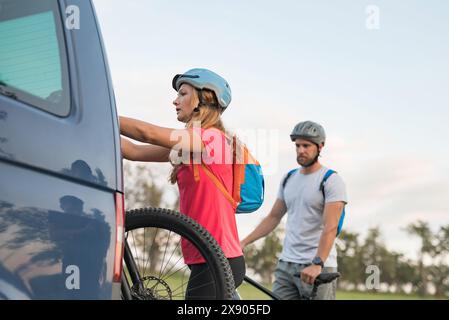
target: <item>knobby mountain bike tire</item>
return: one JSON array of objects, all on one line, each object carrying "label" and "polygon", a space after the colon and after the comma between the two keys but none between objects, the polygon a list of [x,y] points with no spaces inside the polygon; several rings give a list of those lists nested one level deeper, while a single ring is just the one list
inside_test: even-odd
[{"label": "knobby mountain bike tire", "polygon": [[235,290],[233,275],[229,263],[222,250],[214,238],[207,230],[192,219],[181,213],[167,209],[155,208],[145,208],[125,212],[125,239],[124,270],[122,278],[122,295],[123,299],[148,300],[166,300],[185,299],[190,270],[184,262],[180,248],[181,238],[188,241],[198,250],[205,262],[209,273],[208,278],[212,283],[214,290],[214,295],[205,297],[188,297],[195,299],[220,300],[231,300]]}]

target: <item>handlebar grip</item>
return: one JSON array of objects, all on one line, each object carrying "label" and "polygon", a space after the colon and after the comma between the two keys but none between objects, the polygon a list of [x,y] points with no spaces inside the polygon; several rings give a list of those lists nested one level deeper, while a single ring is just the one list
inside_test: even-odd
[{"label": "handlebar grip", "polygon": [[315,285],[318,286],[322,284],[324,284],[329,283],[338,278],[342,275],[341,274],[337,272],[338,273],[323,273],[318,276],[315,280]]}]

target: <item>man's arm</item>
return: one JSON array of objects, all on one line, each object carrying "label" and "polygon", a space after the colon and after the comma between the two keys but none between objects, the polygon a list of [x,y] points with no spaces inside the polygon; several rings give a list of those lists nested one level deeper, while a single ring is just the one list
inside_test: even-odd
[{"label": "man's arm", "polygon": [[246,237],[240,243],[243,250],[247,245],[261,238],[266,236],[275,229],[280,222],[282,218],[287,211],[287,209],[284,200],[277,199],[272,208],[270,212],[254,230]]},{"label": "man's arm", "polygon": [[344,202],[334,202],[326,204],[324,212],[324,226],[323,231],[321,235],[319,244],[316,256],[318,256],[323,260],[321,261],[326,261],[332,248],[334,242],[337,234],[338,226],[339,222],[344,206]]},{"label": "man's arm", "polygon": [[[324,218],[324,227],[321,235],[317,252],[316,256],[320,257],[323,262],[327,260],[331,249],[335,240],[338,228],[338,225],[341,214],[344,207],[344,202],[332,202],[325,205],[323,220]],[[317,265],[311,265],[303,270],[301,274],[301,278],[305,283],[313,284],[316,278],[322,271],[321,266]]]},{"label": "man's arm", "polygon": [[170,150],[167,148],[162,147],[153,145],[137,145],[126,139],[121,136],[121,145],[123,157],[128,160],[134,161],[153,162],[168,162]]}]

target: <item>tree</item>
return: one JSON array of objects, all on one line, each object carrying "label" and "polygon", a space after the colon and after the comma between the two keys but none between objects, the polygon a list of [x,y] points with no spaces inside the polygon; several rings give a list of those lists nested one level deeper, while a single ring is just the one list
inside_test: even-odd
[{"label": "tree", "polygon": [[395,280],[396,286],[396,293],[402,293],[405,291],[404,288],[407,285],[412,285],[412,287],[417,288],[417,287],[421,281],[416,263],[410,260],[403,257],[400,257],[397,263],[396,268],[396,276]]},{"label": "tree", "polygon": [[447,226],[441,226],[438,232],[434,236],[435,245],[430,250],[433,261],[432,266],[428,267],[428,272],[430,276],[430,280],[435,288],[434,296],[441,297],[445,295],[449,292],[449,268],[447,262],[449,251],[449,225]]},{"label": "tree", "polygon": [[443,297],[449,295],[449,268],[448,264],[449,252],[449,226],[442,226],[434,235],[426,222],[421,221],[408,225],[406,230],[409,235],[418,236],[421,240],[421,245],[418,254],[418,260],[414,261],[406,258],[403,254],[389,250],[381,239],[380,228],[371,228],[362,243],[360,243],[358,234],[344,231],[337,240],[338,260],[339,271],[343,274],[339,284],[341,288],[347,289],[352,285],[356,288],[362,284],[366,278],[365,268],[370,265],[376,265],[381,271],[381,283],[398,293],[406,292],[407,287],[412,286],[412,291],[422,295],[428,294],[429,284],[435,289],[434,296]]},{"label": "tree", "polygon": [[341,279],[338,281],[338,285],[343,288],[348,289],[350,284],[355,287],[363,283],[364,275],[364,270],[361,262],[360,251],[359,234],[350,232],[344,229],[336,240],[338,267],[339,271],[342,275]]},{"label": "tree", "polygon": [[356,288],[364,286],[367,278],[366,269],[370,266],[376,266],[381,272],[380,279],[383,284],[389,287],[394,286],[396,291],[400,291],[402,287],[397,281],[402,278],[398,274],[399,271],[398,266],[405,267],[401,263],[404,259],[402,254],[394,252],[390,252],[384,243],[381,239],[381,233],[379,227],[370,228],[362,244],[358,239],[359,235],[348,231],[344,231],[337,240],[338,260],[338,266],[339,270],[342,274],[342,278],[339,282],[340,287],[345,288],[349,288],[351,284]]},{"label": "tree", "polygon": [[[124,163],[125,189],[125,205],[127,210],[136,208],[151,207],[162,207],[172,209],[174,210],[178,208],[179,202],[179,197],[175,197],[175,201],[171,202],[163,196],[167,193],[174,193],[174,188],[170,185],[169,185],[166,177],[159,173],[149,164],[136,164],[126,161]],[[162,187],[158,185],[162,180],[167,185]]]},{"label": "tree", "polygon": [[418,269],[420,281],[417,286],[417,293],[422,296],[426,295],[428,291],[428,275],[427,270],[424,264],[424,260],[427,256],[431,256],[432,251],[434,250],[432,242],[433,242],[433,235],[427,223],[420,220],[415,223],[409,224],[406,228],[407,233],[411,235],[418,236],[421,240],[421,245],[420,249],[418,253]]}]

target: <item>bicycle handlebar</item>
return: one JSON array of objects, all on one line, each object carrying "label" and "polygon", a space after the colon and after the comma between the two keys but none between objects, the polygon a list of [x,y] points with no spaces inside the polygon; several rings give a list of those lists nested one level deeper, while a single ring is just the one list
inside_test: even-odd
[{"label": "bicycle handlebar", "polygon": [[[310,300],[314,300],[317,294],[318,287],[323,284],[329,283],[336,279],[340,277],[342,275],[338,272],[334,273],[322,273],[315,279],[312,290],[311,295],[307,298]],[[302,276],[301,275],[302,274],[298,273],[293,275],[300,278]]]},{"label": "bicycle handlebar", "polygon": [[[317,287],[323,284],[329,283],[336,279],[340,277],[342,275],[338,272],[334,273],[322,273],[315,279],[314,286],[318,286]],[[296,277],[301,277],[301,273],[297,273],[293,275]]]},{"label": "bicycle handlebar", "polygon": [[338,273],[323,273],[318,276],[315,280],[315,281],[314,285],[319,286],[319,285],[329,283],[338,278],[342,275],[341,274],[337,272]]}]

